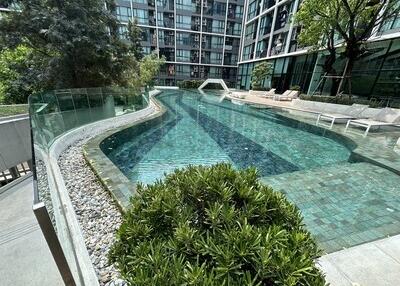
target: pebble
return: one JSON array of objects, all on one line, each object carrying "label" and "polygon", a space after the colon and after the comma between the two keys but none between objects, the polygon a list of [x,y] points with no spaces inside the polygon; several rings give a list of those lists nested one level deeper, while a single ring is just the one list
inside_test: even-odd
[{"label": "pebble", "polygon": [[109,193],[102,186],[93,172],[87,164],[83,156],[82,149],[82,145],[85,141],[78,141],[63,152],[58,161],[60,168],[80,225],[90,257],[98,277],[100,285],[111,286],[123,286],[127,285],[126,281],[119,278],[119,274],[114,265],[109,265],[108,260],[108,251],[111,247],[115,239],[115,234],[122,222],[122,216]]}]

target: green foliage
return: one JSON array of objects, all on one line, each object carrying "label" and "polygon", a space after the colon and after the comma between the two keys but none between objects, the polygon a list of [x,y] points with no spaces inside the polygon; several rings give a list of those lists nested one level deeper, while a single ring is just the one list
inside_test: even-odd
[{"label": "green foliage", "polygon": [[139,185],[136,196],[132,197],[130,207],[124,215],[124,220],[118,232],[117,239],[109,254],[110,261],[116,264],[123,278],[131,285],[296,285],[325,285],[324,277],[313,263],[320,253],[309,232],[304,228],[299,210],[285,199],[284,195],[258,182],[256,169],[236,171],[228,164],[218,164],[211,167],[188,167],[166,176],[165,180],[147,186]]},{"label": "green foliage", "polygon": [[203,82],[204,81],[198,80],[185,80],[183,81],[178,81],[177,84],[179,88],[186,89],[198,89],[196,88],[200,87]]},{"label": "green foliage", "polygon": [[298,85],[294,85],[289,88],[290,90],[301,91],[301,87]]},{"label": "green foliage", "polygon": [[[357,104],[361,104],[370,105],[368,106],[372,108],[385,107],[387,103],[387,102],[382,103],[379,99],[373,98],[369,100],[368,99],[358,98],[346,96],[325,96],[317,95],[311,96],[303,94],[301,94],[299,99],[311,101],[315,101],[329,103],[348,105],[351,105],[355,103]],[[391,101],[390,106],[394,108],[400,108],[400,104],[396,102],[392,102]]]},{"label": "green foliage", "polygon": [[[399,12],[400,6],[397,0],[383,0],[379,1],[363,0],[350,0],[332,1],[310,0],[303,0],[299,11],[296,15],[296,22],[302,25],[299,41],[302,45],[311,46],[315,49],[322,47],[327,47],[330,51],[334,61],[335,44],[339,44],[335,40],[335,35],[341,37],[344,45],[344,54],[348,59],[348,63],[345,74],[350,75],[352,71],[354,62],[365,50],[364,43],[370,36],[375,27],[396,15]],[[331,68],[332,63],[328,64]]]},{"label": "green foliage", "polygon": [[[0,20],[0,40],[2,45],[10,49],[20,46],[28,47],[34,56],[41,59],[41,64],[33,67],[37,74],[37,81],[42,89],[48,89],[90,87],[101,87],[114,85],[129,86],[129,78],[126,77],[127,71],[140,70],[133,68],[138,66],[135,57],[141,58],[140,37],[140,30],[134,22],[129,24],[128,41],[122,40],[118,34],[119,23],[114,14],[115,4],[113,0],[73,0],[59,1],[34,0],[30,1],[14,1],[21,11],[6,14]],[[18,83],[20,91],[30,83],[23,81]],[[21,78],[26,78],[22,71]],[[27,57],[24,61],[30,61]],[[107,9],[104,8],[106,3]]]},{"label": "green foliage", "polygon": [[273,64],[266,61],[263,62],[258,64],[254,67],[254,68],[252,72],[252,81],[251,81],[253,90],[254,89],[257,89],[261,87],[262,83],[262,82],[267,76],[272,74],[273,68]]},{"label": "green foliage", "polygon": [[31,49],[25,46],[20,45],[13,49],[3,49],[0,53],[0,103],[6,104],[17,103],[27,103],[28,96],[33,92],[39,91],[41,87],[38,83],[40,75],[37,69],[41,66],[41,61]]},{"label": "green foliage", "polygon": [[143,57],[137,65],[134,65],[132,69],[127,71],[126,77],[130,87],[136,88],[138,89],[142,87],[150,86],[154,86],[154,79],[159,72],[161,67],[165,64],[165,57],[158,58],[158,54],[154,52],[150,54]]},{"label": "green foliage", "polygon": [[0,105],[0,117],[7,116],[17,115],[22,114],[26,114],[29,112],[28,107],[28,105],[22,104],[20,105]]},{"label": "green foliage", "polygon": [[141,60],[143,58],[143,54],[141,45],[142,35],[142,31],[140,27],[138,26],[138,22],[136,18],[135,18],[133,22],[129,20],[128,27],[128,32],[127,37],[130,43],[130,50],[132,54],[137,60]]}]

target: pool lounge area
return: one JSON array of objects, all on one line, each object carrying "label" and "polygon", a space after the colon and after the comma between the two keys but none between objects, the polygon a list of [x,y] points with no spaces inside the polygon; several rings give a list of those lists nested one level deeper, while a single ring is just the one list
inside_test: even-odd
[{"label": "pool lounge area", "polygon": [[134,192],[134,185],[139,182],[146,184],[163,178],[164,174],[191,164],[210,165],[219,162],[228,162],[239,169],[256,166],[262,182],[285,194],[302,212],[306,226],[316,238],[319,245],[325,252],[329,253],[400,233],[400,167],[400,154],[393,152],[399,132],[374,133],[367,138],[351,133],[344,134],[342,125],[337,125],[331,130],[315,125],[315,116],[290,109],[234,104],[226,97],[222,100],[221,94],[174,90],[163,92],[155,98],[164,110],[161,115],[129,127],[125,126],[102,134],[89,141],[84,148],[86,157],[97,174],[107,174],[103,181],[122,205],[127,193]]}]

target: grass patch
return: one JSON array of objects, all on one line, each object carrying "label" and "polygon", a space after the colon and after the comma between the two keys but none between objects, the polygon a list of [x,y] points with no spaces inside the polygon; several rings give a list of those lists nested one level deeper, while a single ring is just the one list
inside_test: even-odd
[{"label": "grass patch", "polygon": [[0,105],[0,117],[13,116],[13,115],[26,114],[28,113],[28,105]]}]

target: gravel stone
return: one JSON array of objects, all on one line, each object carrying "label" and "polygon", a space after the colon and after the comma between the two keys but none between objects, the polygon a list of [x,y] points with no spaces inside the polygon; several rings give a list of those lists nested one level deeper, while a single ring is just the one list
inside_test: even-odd
[{"label": "gravel stone", "polygon": [[118,271],[113,265],[109,265],[107,255],[115,239],[115,234],[122,222],[122,216],[109,193],[104,188],[86,162],[83,156],[82,146],[86,140],[81,140],[72,145],[62,153],[58,161],[60,168],[80,225],[85,241],[87,249],[99,280],[100,285],[115,286],[123,286],[128,284],[124,280],[120,279]]}]

